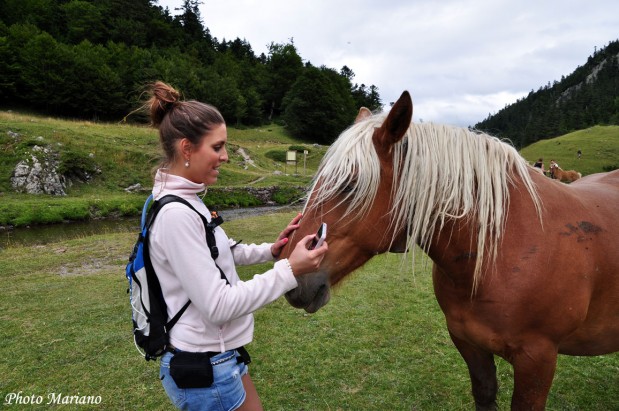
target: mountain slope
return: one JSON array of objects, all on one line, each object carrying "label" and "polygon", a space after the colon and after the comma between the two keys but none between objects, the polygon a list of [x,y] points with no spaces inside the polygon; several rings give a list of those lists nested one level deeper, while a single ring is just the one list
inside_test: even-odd
[{"label": "mountain slope", "polygon": [[[555,160],[565,170],[575,170],[585,175],[607,171],[619,168],[619,126],[595,126],[590,128],[573,132],[559,137],[539,141],[521,150],[522,156],[532,163],[543,156],[545,168],[548,168],[550,160]],[[579,160],[577,154],[579,149],[583,153]]]},{"label": "mountain slope", "polygon": [[571,74],[552,84],[550,82],[536,92],[532,91],[524,98],[508,106],[476,125],[475,128],[486,131],[491,134],[510,139],[516,147],[525,147],[537,141],[550,138],[597,125],[619,125],[619,41],[615,40],[590,57],[584,66],[578,68]]}]

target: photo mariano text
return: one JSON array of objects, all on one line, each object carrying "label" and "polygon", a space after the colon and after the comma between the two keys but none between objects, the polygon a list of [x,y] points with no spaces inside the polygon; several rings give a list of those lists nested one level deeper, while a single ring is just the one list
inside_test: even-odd
[{"label": "photo mariano text", "polygon": [[11,392],[5,395],[3,403],[4,406],[17,405],[83,405],[102,404],[102,397],[99,395],[82,395],[78,392],[77,395],[71,395],[60,393],[51,392],[43,395],[37,394],[27,394],[21,391],[17,392]]}]

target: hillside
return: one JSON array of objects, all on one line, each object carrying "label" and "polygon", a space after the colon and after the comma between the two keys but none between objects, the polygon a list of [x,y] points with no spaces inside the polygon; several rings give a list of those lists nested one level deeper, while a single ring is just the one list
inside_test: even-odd
[{"label": "hillside", "polygon": [[[152,175],[159,162],[160,155],[157,131],[149,127],[123,124],[111,124],[63,120],[35,115],[0,111],[0,226],[19,226],[125,215],[139,215],[146,194],[152,186]],[[241,129],[229,127],[228,150],[231,163],[223,165],[218,184],[210,189],[204,201],[207,205],[219,208],[262,205],[266,201],[284,204],[299,200],[304,194],[328,146],[307,143],[291,137],[281,126],[271,125],[262,127]],[[552,139],[540,141],[522,149],[521,154],[531,163],[543,156],[547,168],[549,160],[554,159],[565,169],[574,169],[585,175],[619,168],[619,126],[597,126]],[[47,152],[40,162],[56,161],[58,173],[66,176],[64,196],[24,194],[15,192],[11,183],[15,168],[20,162],[31,163],[33,158]],[[285,163],[286,151],[297,150],[299,160],[296,167]],[[582,158],[578,160],[575,153],[582,150]],[[307,151],[305,167],[303,161],[303,151]]]},{"label": "hillside", "polygon": [[[2,198],[0,205],[0,225],[22,225],[94,218],[112,215],[135,215],[139,213],[146,194],[152,186],[153,172],[159,163],[160,155],[157,131],[149,127],[123,124],[111,124],[63,120],[34,115],[0,111],[0,191]],[[228,127],[228,150],[230,163],[223,165],[217,186],[210,189],[205,201],[207,205],[220,207],[261,205],[265,201],[287,203],[296,200],[303,195],[327,147],[303,142],[289,136],[281,126],[272,125],[263,127],[240,129]],[[64,196],[37,195],[16,193],[11,180],[19,163],[32,167],[35,157],[40,164],[54,164],[60,179],[64,182]],[[286,152],[291,149],[299,152],[297,166],[285,164]],[[307,151],[305,166],[303,160],[303,151]],[[39,177],[50,179],[49,174]]]},{"label": "hillside", "polygon": [[532,90],[527,96],[491,115],[481,122],[476,124],[474,128],[511,140],[516,147],[525,147],[540,140],[552,138],[578,130],[582,130],[597,125],[619,125],[619,40],[615,40],[589,57],[585,64],[575,69],[573,73],[562,77],[560,81],[549,82],[537,91]]},{"label": "hillside", "polygon": [[[539,141],[521,150],[521,155],[531,163],[542,157],[547,170],[550,160],[556,160],[564,170],[575,170],[585,175],[618,169],[619,165],[619,126],[595,126],[590,128],[570,133],[556,138]],[[579,160],[577,155],[578,149],[583,153]]]}]

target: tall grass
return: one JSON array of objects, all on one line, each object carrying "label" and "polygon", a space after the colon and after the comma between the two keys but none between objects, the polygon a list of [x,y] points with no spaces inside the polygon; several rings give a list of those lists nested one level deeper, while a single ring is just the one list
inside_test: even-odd
[{"label": "tall grass", "polygon": [[[420,254],[414,276],[409,261],[403,263],[398,255],[383,255],[375,258],[334,291],[331,302],[317,313],[310,315],[290,307],[283,298],[257,312],[254,342],[247,346],[253,359],[250,369],[266,410],[474,410],[467,368],[448,337],[443,316],[433,295],[429,259]],[[7,394],[40,395],[46,400],[49,394],[101,396],[102,403],[95,406],[68,406],[67,409],[166,410],[171,408],[158,379],[157,364],[145,361],[136,351],[131,340],[130,313],[123,268],[136,235],[132,233],[99,235],[33,247],[16,247],[0,250],[0,317],[2,324],[0,328],[0,401],[5,409],[44,409],[48,406],[6,406],[4,402]],[[614,354],[591,358],[561,357],[548,404],[548,410],[619,410],[619,355]],[[295,213],[280,213],[261,217],[226,222],[224,226],[230,236],[256,242],[271,241]],[[497,360],[500,385],[499,402],[501,409],[508,409],[513,384],[511,367],[505,361]],[[240,267],[240,275],[246,279],[271,267],[265,264],[255,267]]]}]

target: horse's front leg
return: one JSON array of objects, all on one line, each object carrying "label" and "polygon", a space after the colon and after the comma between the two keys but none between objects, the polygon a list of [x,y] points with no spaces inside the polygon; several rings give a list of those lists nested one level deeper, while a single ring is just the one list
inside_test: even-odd
[{"label": "horse's front leg", "polygon": [[555,344],[554,344],[539,337],[523,343],[517,347],[509,349],[506,353],[506,359],[512,364],[514,371],[514,388],[511,405],[512,410],[544,410],[556,369],[558,350]]},{"label": "horse's front leg", "polygon": [[464,341],[455,337],[450,331],[450,336],[456,347],[467,364],[471,380],[472,388],[472,392],[476,406],[476,411],[492,411],[497,410],[496,397],[498,388],[496,374],[496,368],[493,354],[487,351],[483,351]]}]

